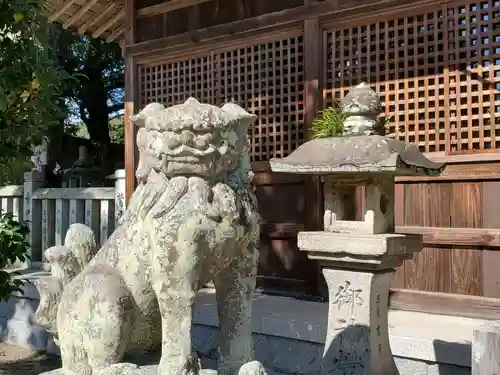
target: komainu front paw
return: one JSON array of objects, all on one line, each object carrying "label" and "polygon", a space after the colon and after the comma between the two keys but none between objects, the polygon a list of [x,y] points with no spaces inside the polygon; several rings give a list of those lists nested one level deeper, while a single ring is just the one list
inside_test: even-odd
[{"label": "komainu front paw", "polygon": [[184,356],[180,358],[172,357],[167,358],[162,356],[159,366],[158,371],[158,375],[198,375],[200,371],[201,367],[201,363],[199,359],[195,354],[190,356]]}]

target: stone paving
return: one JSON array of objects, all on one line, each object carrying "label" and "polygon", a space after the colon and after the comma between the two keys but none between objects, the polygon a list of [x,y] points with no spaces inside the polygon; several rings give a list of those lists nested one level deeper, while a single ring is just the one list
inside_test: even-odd
[{"label": "stone paving", "polygon": [[0,375],[37,375],[43,372],[58,368],[61,366],[60,358],[56,356],[50,356],[3,343],[0,343]]}]

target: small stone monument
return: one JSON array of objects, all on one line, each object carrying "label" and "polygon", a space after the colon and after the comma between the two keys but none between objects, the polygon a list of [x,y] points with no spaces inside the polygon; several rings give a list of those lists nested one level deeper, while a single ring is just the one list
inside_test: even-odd
[{"label": "small stone monument", "polygon": [[[355,374],[386,375],[398,373],[390,348],[388,332],[388,301],[389,289],[395,272],[394,268],[423,248],[421,235],[394,234],[394,194],[395,176],[439,174],[443,166],[427,160],[415,146],[379,135],[381,126],[377,120],[380,110],[380,101],[376,93],[367,86],[361,85],[351,91],[345,98],[343,109],[348,116],[345,121],[347,137],[317,139],[305,143],[286,158],[270,160],[271,168],[274,172],[283,172],[322,175],[324,183],[324,230],[315,232],[299,232],[297,246],[311,258],[320,261],[329,291],[329,315],[322,373],[328,374]],[[364,216],[362,221],[353,221],[354,191],[357,185],[364,185]]]},{"label": "small stone monument", "polygon": [[62,186],[64,188],[82,188],[92,186],[99,186],[102,182],[102,174],[100,169],[95,167],[93,162],[89,155],[86,147],[83,145],[78,148],[79,155],[78,159],[73,163],[72,167],[63,171]]}]

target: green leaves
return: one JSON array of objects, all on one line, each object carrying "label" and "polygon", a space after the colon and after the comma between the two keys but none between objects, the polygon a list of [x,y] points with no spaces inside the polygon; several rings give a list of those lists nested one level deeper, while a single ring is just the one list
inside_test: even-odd
[{"label": "green leaves", "polygon": [[25,19],[24,14],[25,13],[19,12],[15,12],[13,17],[15,22],[18,23],[16,22],[20,22]]},{"label": "green leaves", "polygon": [[24,262],[28,257],[27,252],[29,245],[27,240],[29,232],[29,227],[24,223],[17,221],[12,214],[2,214],[0,217],[0,301],[6,301],[13,292],[22,292],[23,281],[12,277],[18,275],[14,272],[8,272],[3,270],[9,263],[14,263],[18,261]]},{"label": "green leaves", "polygon": [[41,5],[39,0],[10,0],[0,2],[0,164],[0,181],[7,182],[12,182],[13,174],[25,172],[10,168],[14,164],[26,167],[24,161],[29,160],[32,153],[32,147],[41,139],[41,135],[51,126],[58,125],[65,115],[58,96],[64,77],[60,69],[56,68],[51,60],[47,34],[47,25],[42,13]]},{"label": "green leaves", "polygon": [[[347,117],[339,105],[335,103],[334,105],[325,109],[320,112],[320,117],[314,120],[312,126],[313,136],[315,139],[322,138],[326,138],[343,136],[345,134],[344,123]],[[382,129],[388,127],[392,117],[384,115],[377,118],[378,126]],[[386,136],[394,136],[390,134]]]},{"label": "green leaves", "polygon": [[312,125],[313,137],[317,139],[320,138],[325,138],[342,136],[344,132],[343,124],[346,117],[341,108],[336,103],[334,106],[326,108],[320,112],[320,117],[314,120]]}]

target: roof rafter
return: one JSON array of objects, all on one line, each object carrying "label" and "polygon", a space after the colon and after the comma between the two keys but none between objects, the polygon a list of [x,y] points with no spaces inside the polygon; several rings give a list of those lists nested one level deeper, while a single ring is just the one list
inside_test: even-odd
[{"label": "roof rafter", "polygon": [[124,26],[120,26],[109,35],[106,39],[107,42],[112,42],[119,38],[123,33],[124,35],[125,30]]},{"label": "roof rafter", "polygon": [[65,22],[63,24],[63,28],[66,29],[71,26],[79,20],[89,11],[91,7],[95,5],[99,0],[89,0],[85,5],[81,7],[78,11]]},{"label": "roof rafter", "polygon": [[121,10],[118,12],[109,20],[95,31],[92,35],[93,38],[97,38],[102,35],[105,31],[113,27],[120,19],[124,18],[125,14],[124,10]]},{"label": "roof rafter", "polygon": [[203,3],[208,2],[214,0],[170,0],[172,1],[164,2],[159,4],[138,9],[137,12],[137,17],[139,18],[152,16],[156,15],[163,14],[170,12],[174,10],[185,8],[197,5]]},{"label": "roof rafter", "polygon": [[100,22],[116,7],[116,3],[111,3],[107,8],[96,17],[94,18],[89,18],[83,25],[78,28],[78,33],[81,34],[85,34],[85,32],[94,25],[99,23]]},{"label": "roof rafter", "polygon": [[57,10],[48,17],[49,22],[53,22],[58,20],[60,16],[66,12],[75,2],[75,0],[69,0],[66,2]]}]

